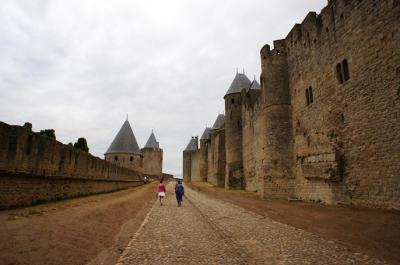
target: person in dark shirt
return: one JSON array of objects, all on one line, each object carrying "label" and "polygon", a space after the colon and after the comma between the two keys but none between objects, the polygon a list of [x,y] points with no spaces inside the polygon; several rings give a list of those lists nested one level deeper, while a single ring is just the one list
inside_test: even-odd
[{"label": "person in dark shirt", "polygon": [[182,184],[182,181],[180,180],[178,180],[178,182],[175,186],[175,190],[176,198],[178,205],[178,207],[180,207],[182,203],[183,199],[184,192],[184,188]]}]

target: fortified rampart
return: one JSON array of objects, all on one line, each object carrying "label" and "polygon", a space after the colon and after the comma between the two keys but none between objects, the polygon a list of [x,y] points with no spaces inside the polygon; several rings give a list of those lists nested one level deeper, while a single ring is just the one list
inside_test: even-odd
[{"label": "fortified rampart", "polygon": [[226,178],[225,180],[226,172],[226,163],[225,140],[225,129],[213,129],[210,131],[211,145],[211,163],[210,170],[211,168],[211,173],[208,178],[208,182],[209,182],[218,187],[226,187]]},{"label": "fortified rampart", "polygon": [[273,49],[266,45],[260,50],[261,66],[260,87],[255,80],[250,84],[245,74],[237,73],[225,96],[226,120],[223,129],[225,136],[225,150],[216,147],[212,140],[208,147],[208,180],[217,186],[214,175],[215,160],[212,156],[217,152],[226,154],[226,188],[240,187],[250,191],[256,191],[266,198],[294,198],[332,203],[342,203],[385,208],[400,208],[400,87],[400,0],[375,1],[371,0],[350,1],[346,0],[330,0],[320,13],[310,12],[300,24],[296,24],[285,39],[274,41]]},{"label": "fortified rampart", "polygon": [[301,24],[294,27],[285,40],[286,50],[281,50],[287,57],[292,110],[292,121],[294,140],[293,168],[296,179],[295,188],[296,196],[306,199],[320,200],[332,203],[343,202],[371,206],[400,208],[400,133],[400,98],[399,94],[400,74],[400,0],[378,1],[369,0],[359,1],[348,1],[338,0],[329,2],[319,15],[313,12],[309,13]]},{"label": "fortified rampart", "polygon": [[144,167],[143,171],[146,176],[148,176],[159,179],[162,175],[162,170],[163,150],[159,148],[157,148],[146,147],[141,149],[143,157],[143,163]]},{"label": "fortified rampart", "polygon": [[192,152],[191,157],[191,173],[192,171],[191,177],[191,181],[202,181],[202,179],[200,173],[201,156],[200,149],[199,149],[196,151]]},{"label": "fortified rampart", "polygon": [[68,146],[48,137],[31,132],[20,126],[13,126],[0,122],[0,208],[4,208],[27,205],[37,202],[71,197],[95,193],[106,192],[142,184],[142,176],[139,172],[118,166],[84,152]]},{"label": "fortified rampart", "polygon": [[[193,161],[193,163],[192,162],[192,157],[195,155],[193,154],[199,151],[198,144],[198,137],[192,137],[187,146],[183,152],[183,179],[189,183],[192,179],[192,175],[196,176],[201,174],[198,172],[200,167],[199,166],[200,160],[198,159]],[[192,171],[196,168],[198,168],[198,170],[194,171]]]}]

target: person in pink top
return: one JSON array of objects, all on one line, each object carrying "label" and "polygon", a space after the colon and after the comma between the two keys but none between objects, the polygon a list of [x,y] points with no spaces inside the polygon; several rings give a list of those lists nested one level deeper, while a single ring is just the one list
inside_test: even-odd
[{"label": "person in pink top", "polygon": [[163,183],[163,180],[160,180],[160,182],[158,186],[157,193],[158,198],[159,196],[159,201],[161,206],[163,205],[162,203],[162,199],[165,197],[166,189]]}]

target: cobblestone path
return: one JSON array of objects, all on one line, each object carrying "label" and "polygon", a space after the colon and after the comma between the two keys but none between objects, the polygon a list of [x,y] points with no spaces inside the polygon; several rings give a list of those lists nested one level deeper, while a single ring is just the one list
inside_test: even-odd
[{"label": "cobblestone path", "polygon": [[336,264],[340,265],[355,264],[369,264],[373,265],[388,264],[381,261],[370,258],[364,254],[351,252],[344,246],[335,242],[329,241],[304,231],[279,223],[258,215],[236,206],[228,204],[186,188],[185,200],[182,207],[177,207],[173,190],[173,182],[167,186],[167,194],[163,207],[156,202],[140,228],[136,233],[119,260],[118,265],[139,264],[267,264],[273,265],[278,264]]}]

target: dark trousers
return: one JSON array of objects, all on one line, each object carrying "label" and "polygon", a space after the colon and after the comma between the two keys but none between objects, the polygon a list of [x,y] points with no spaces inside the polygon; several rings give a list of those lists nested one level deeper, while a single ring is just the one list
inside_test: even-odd
[{"label": "dark trousers", "polygon": [[183,201],[183,194],[177,193],[176,194],[176,199],[178,203]]}]

